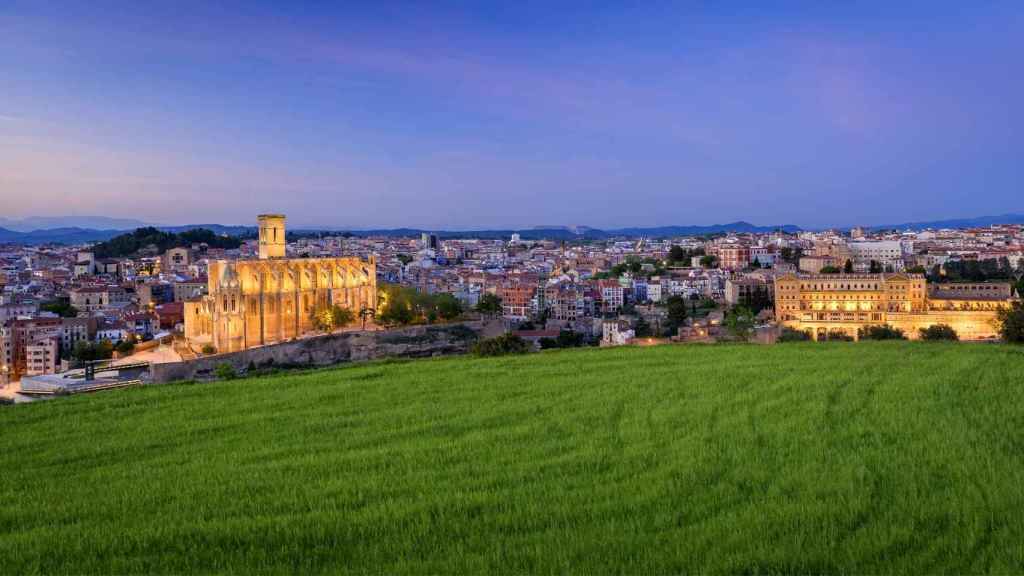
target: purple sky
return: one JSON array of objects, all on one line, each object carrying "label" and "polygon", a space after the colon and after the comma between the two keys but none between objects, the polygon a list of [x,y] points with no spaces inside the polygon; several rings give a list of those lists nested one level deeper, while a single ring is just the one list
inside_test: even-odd
[{"label": "purple sky", "polygon": [[1024,2],[870,2],[756,3],[582,3],[553,10],[548,2],[484,6],[470,3],[345,3],[334,9],[274,2],[198,3],[56,2],[10,0],[0,4],[0,216],[99,214],[166,223],[251,223],[258,212],[285,212],[294,226],[469,228],[580,224],[603,227],[717,223],[743,219],[757,223],[811,226],[871,224],[1024,211]]}]

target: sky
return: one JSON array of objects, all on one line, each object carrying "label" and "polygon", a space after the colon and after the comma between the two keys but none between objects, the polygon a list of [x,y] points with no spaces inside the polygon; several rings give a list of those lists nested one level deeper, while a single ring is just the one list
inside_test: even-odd
[{"label": "sky", "polygon": [[747,222],[815,227],[874,224],[1024,212],[1024,2],[630,2],[258,2],[70,2],[6,0],[0,3],[0,217],[103,215],[167,224],[204,223],[251,224],[259,212],[285,212],[291,226],[471,228],[519,228],[539,225],[648,226]]}]

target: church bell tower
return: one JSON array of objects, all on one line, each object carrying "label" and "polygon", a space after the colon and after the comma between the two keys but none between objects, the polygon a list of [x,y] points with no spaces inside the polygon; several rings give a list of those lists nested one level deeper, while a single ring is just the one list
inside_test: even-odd
[{"label": "church bell tower", "polygon": [[259,229],[258,256],[260,260],[279,258],[285,258],[286,254],[285,225],[285,216],[277,214],[266,214],[258,216]]}]

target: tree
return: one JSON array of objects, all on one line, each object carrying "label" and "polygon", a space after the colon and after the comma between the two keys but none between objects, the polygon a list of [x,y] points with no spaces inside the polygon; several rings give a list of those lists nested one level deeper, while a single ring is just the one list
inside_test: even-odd
[{"label": "tree", "polygon": [[352,310],[334,304],[331,309],[333,323],[335,327],[342,327],[350,324],[355,321],[355,314]]},{"label": "tree", "polygon": [[214,248],[234,249],[241,245],[241,239],[236,237],[219,235],[207,229],[192,229],[177,234],[169,232],[164,232],[152,227],[144,227],[131,232],[117,236],[107,241],[95,245],[92,250],[97,258],[129,256],[148,246],[154,246],[161,252],[177,247],[189,247],[195,244],[205,244]]},{"label": "tree", "polygon": [[355,314],[352,310],[336,305],[328,307],[322,307],[314,309],[311,317],[314,327],[318,330],[325,332],[331,332],[338,328],[351,324],[355,319]]},{"label": "tree", "polygon": [[559,348],[567,348],[580,347],[584,345],[584,334],[570,330],[561,330],[555,341]]},{"label": "tree", "polygon": [[882,267],[879,262],[875,260],[871,260],[869,264],[869,272],[873,274],[880,273],[882,272]]},{"label": "tree", "polygon": [[523,339],[513,334],[509,333],[497,337],[481,340],[477,342],[472,346],[471,351],[474,355],[483,357],[492,356],[498,356],[514,354],[524,354],[530,351],[530,344]]},{"label": "tree", "polygon": [[[1024,276],[1020,277],[1015,284],[1015,291],[1018,298],[1024,298]],[[1021,263],[1024,264],[1024,259],[1021,259]]]},{"label": "tree", "polygon": [[400,253],[395,256],[402,264],[403,266],[409,264],[414,258],[408,254]]},{"label": "tree", "polygon": [[444,320],[449,321],[457,318],[462,314],[463,310],[462,303],[456,297],[449,293],[440,293],[435,296],[434,301],[434,306],[439,316]]},{"label": "tree", "polygon": [[925,274],[928,272],[923,265],[917,265],[904,270],[908,273],[919,274]]},{"label": "tree", "polygon": [[429,304],[429,295],[422,294],[414,288],[396,285],[384,285],[380,290],[378,313],[378,318],[381,323],[388,325],[405,325],[417,322],[426,322],[431,308]]},{"label": "tree", "polygon": [[687,256],[685,251],[682,247],[677,245],[673,245],[669,251],[668,258],[669,262],[684,262]]},{"label": "tree", "polygon": [[901,340],[906,339],[903,331],[888,325],[883,325],[879,326],[869,326],[858,330],[858,335],[860,339],[875,340]]},{"label": "tree", "polygon": [[754,315],[751,310],[743,306],[738,306],[727,312],[724,322],[725,327],[733,338],[739,341],[747,341],[752,334],[754,325]]},{"label": "tree", "polygon": [[1017,302],[1009,309],[1000,310],[998,317],[999,331],[1004,341],[1019,344],[1024,343],[1024,304]]},{"label": "tree", "polygon": [[88,362],[109,359],[113,356],[114,345],[110,340],[105,339],[95,343],[91,343],[84,341],[77,342],[72,352],[72,357],[81,362]]},{"label": "tree", "polygon": [[651,336],[651,327],[650,325],[643,316],[638,316],[634,328],[635,335],[638,337],[647,337]]},{"label": "tree", "polygon": [[847,259],[844,265],[843,272],[849,274],[849,273],[853,273],[854,270],[852,260],[848,259]]},{"label": "tree", "polygon": [[666,300],[667,322],[670,331],[675,332],[678,328],[684,324],[687,317],[687,307],[685,299],[679,295],[673,295]]},{"label": "tree", "polygon": [[828,265],[821,268],[820,271],[821,274],[836,274],[840,273],[840,270],[837,266]]},{"label": "tree", "polygon": [[700,265],[704,268],[712,268],[716,265],[717,259],[714,255],[706,255],[701,257],[700,261]]},{"label": "tree", "polygon": [[769,296],[767,286],[762,289],[758,289],[754,290],[742,298],[742,303],[752,311],[756,315],[765,309],[769,309],[774,307],[774,302]]},{"label": "tree", "polygon": [[406,300],[390,300],[378,316],[382,323],[388,325],[405,325],[411,323],[414,318],[411,306]]},{"label": "tree", "polygon": [[75,343],[72,353],[73,358],[79,361],[86,362],[95,360],[95,350],[92,344],[86,341],[79,341]]},{"label": "tree", "polygon": [[545,337],[538,340],[541,349],[549,349],[582,347],[585,343],[585,339],[583,334],[570,330],[561,330],[556,338],[551,338]]},{"label": "tree", "polygon": [[65,298],[61,298],[44,303],[40,305],[40,310],[54,313],[63,318],[73,318],[77,316],[78,311],[75,307],[71,306],[69,300]]},{"label": "tree", "polygon": [[476,308],[479,313],[489,316],[494,316],[500,314],[502,311],[502,302],[500,297],[492,293],[484,293],[480,298]]},{"label": "tree", "polygon": [[799,260],[802,256],[802,248],[783,247],[780,251],[780,254],[784,262],[795,264],[799,264]]},{"label": "tree", "polygon": [[958,336],[956,332],[951,326],[943,324],[937,324],[919,330],[921,339],[928,341],[954,341],[958,340]]}]

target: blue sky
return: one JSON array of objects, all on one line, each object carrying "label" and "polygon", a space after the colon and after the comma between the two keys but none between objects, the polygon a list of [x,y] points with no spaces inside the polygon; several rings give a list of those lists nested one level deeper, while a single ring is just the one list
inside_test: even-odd
[{"label": "blue sky", "polygon": [[742,219],[762,224],[847,225],[1024,212],[1024,58],[1024,2],[735,2],[425,3],[168,2],[57,2],[9,0],[0,4],[0,216],[100,214],[167,223],[250,223],[257,212],[285,212],[295,226],[468,228],[582,224],[600,227],[716,223]]}]

